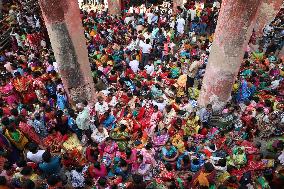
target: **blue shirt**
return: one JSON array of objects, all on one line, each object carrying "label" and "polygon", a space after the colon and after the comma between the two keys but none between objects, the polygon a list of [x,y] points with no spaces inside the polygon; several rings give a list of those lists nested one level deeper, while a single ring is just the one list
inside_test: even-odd
[{"label": "blue shirt", "polygon": [[43,173],[45,176],[49,176],[50,175],[59,173],[61,169],[61,165],[60,158],[58,156],[54,156],[56,157],[51,158],[50,162],[44,162],[39,164],[39,168]]}]

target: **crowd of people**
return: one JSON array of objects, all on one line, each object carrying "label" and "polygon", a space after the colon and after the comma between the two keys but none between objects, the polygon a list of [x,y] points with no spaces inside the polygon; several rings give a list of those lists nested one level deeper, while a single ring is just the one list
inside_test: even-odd
[{"label": "crowd of people", "polygon": [[26,1],[12,0],[4,4],[4,13],[8,18],[7,27],[11,28],[11,45],[0,52],[1,85],[0,90],[0,117],[1,121],[0,134],[0,189],[14,188],[25,189],[89,188],[104,189],[126,188],[131,189],[176,189],[205,188],[231,189],[246,188],[279,189],[284,187],[284,153],[283,149],[284,119],[284,70],[283,57],[278,56],[283,44],[283,31],[278,30],[283,27],[284,13],[282,9],[271,24],[265,27],[263,38],[257,38],[253,34],[247,48],[239,74],[233,88],[231,99],[221,112],[215,112],[210,104],[203,108],[198,106],[198,99],[208,59],[220,8],[220,0],[203,2],[190,0],[174,14],[168,2],[158,6],[148,6],[132,7],[118,16],[110,16],[103,4],[81,9],[81,14],[97,98],[95,102],[84,101],[77,104],[70,104],[58,72],[58,68],[41,14],[37,6],[27,6]]}]

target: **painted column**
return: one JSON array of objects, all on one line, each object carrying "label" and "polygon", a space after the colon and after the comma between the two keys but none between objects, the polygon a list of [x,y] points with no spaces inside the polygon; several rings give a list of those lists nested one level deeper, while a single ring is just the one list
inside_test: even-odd
[{"label": "painted column", "polygon": [[173,12],[176,13],[177,13],[178,9],[176,8],[181,7],[182,7],[183,3],[183,0],[173,0]]},{"label": "painted column", "polygon": [[212,45],[208,63],[203,81],[202,90],[199,99],[199,106],[205,106],[208,104],[212,104],[215,110],[220,110],[226,103],[230,99],[232,88],[239,70],[246,48],[254,27],[260,1],[258,0],[223,0],[218,20],[214,41]]},{"label": "painted column", "polygon": [[109,14],[113,15],[117,15],[121,14],[121,0],[108,0],[108,8]]},{"label": "painted column", "polygon": [[68,94],[69,98],[72,102],[80,102],[83,100],[93,101],[94,87],[88,55],[85,38],[83,32],[82,21],[81,23],[79,7],[77,0],[39,0],[39,2],[43,15],[45,23],[54,53],[59,70],[59,73],[63,82],[65,90]]},{"label": "painted column", "polygon": [[283,6],[283,0],[262,0],[264,1],[260,4],[259,11],[254,29],[257,37],[262,37],[263,32],[263,28],[268,24],[273,21],[275,17],[279,11],[281,7],[282,4]]}]

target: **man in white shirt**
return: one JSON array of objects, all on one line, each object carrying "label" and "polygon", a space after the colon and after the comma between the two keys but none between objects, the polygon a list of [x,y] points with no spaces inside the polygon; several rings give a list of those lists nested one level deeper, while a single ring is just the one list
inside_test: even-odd
[{"label": "man in white shirt", "polygon": [[152,19],[154,15],[152,12],[152,11],[151,9],[149,13],[146,13],[148,24],[151,25],[152,21]]},{"label": "man in white shirt", "polygon": [[150,77],[154,72],[154,67],[153,63],[149,62],[148,65],[145,66],[145,69],[148,75],[149,73]]},{"label": "man in white shirt", "polygon": [[28,160],[29,160],[35,163],[40,163],[42,160],[42,156],[45,151],[46,150],[38,150],[38,145],[34,143],[30,143],[28,146],[29,151],[28,151],[26,156]]},{"label": "man in white shirt", "polygon": [[142,52],[142,64],[141,66],[143,67],[148,64],[149,58],[150,58],[150,54],[152,49],[152,46],[150,44],[150,39],[146,39],[146,43],[145,43],[142,41],[140,41],[139,47],[141,48]]},{"label": "man in white shirt", "polygon": [[131,69],[132,69],[135,74],[139,71],[139,61],[137,60],[135,55],[132,56],[132,61],[129,62],[129,65]]},{"label": "man in white shirt", "polygon": [[184,19],[180,17],[180,18],[177,19],[177,30],[179,34],[183,34],[184,32],[185,20]]},{"label": "man in white shirt", "polygon": [[99,96],[98,99],[98,101],[95,105],[95,110],[97,113],[97,115],[103,115],[109,108],[108,109],[108,104],[105,102],[101,96]]}]

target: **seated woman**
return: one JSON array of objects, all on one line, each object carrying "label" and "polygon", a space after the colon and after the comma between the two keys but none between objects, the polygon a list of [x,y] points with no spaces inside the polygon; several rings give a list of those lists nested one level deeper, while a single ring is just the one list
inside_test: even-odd
[{"label": "seated woman", "polygon": [[127,163],[131,168],[131,170],[135,170],[135,169],[137,166],[137,150],[135,148],[131,149],[130,148],[126,148],[125,152],[126,158],[125,156],[125,160]]},{"label": "seated woman", "polygon": [[114,166],[113,170],[115,175],[121,176],[122,177],[124,181],[126,181],[130,173],[130,169],[131,169],[130,167],[124,159],[120,159],[120,160],[117,166]]},{"label": "seated woman", "polygon": [[104,115],[104,121],[103,119],[102,124],[105,128],[110,129],[114,129],[116,125],[115,122],[116,122],[116,118],[114,117],[115,116],[109,113],[111,112],[107,111]]},{"label": "seated woman", "polygon": [[227,162],[228,164],[229,165],[239,168],[242,166],[244,166],[247,162],[247,157],[245,152],[245,148],[243,147],[234,147],[232,151],[233,155],[232,158],[227,159],[230,161]]},{"label": "seated woman", "polygon": [[96,162],[90,166],[88,170],[89,175],[93,178],[96,179],[97,179],[101,177],[106,177],[108,172],[107,173],[107,169],[106,167],[102,162],[102,164],[98,162]]},{"label": "seated woman", "polygon": [[110,135],[111,139],[115,140],[116,141],[120,151],[124,151],[128,145],[129,135],[126,129],[127,127],[123,124],[121,124],[120,127],[116,128],[115,129],[111,131]]},{"label": "seated woman", "polygon": [[16,129],[11,124],[7,126],[4,133],[5,136],[11,143],[12,144],[19,150],[23,150],[28,142],[29,142],[28,140],[23,134],[20,130]]},{"label": "seated woman", "polygon": [[162,130],[155,135],[153,136],[152,141],[153,139],[153,144],[156,146],[164,146],[168,140],[169,138],[169,134],[168,136],[167,130],[168,129],[164,128]]},{"label": "seated woman", "polygon": [[[176,134],[172,137],[172,142],[173,146],[174,146],[178,149],[179,153],[183,153],[185,150],[185,142],[183,137],[178,133]],[[186,136],[185,138],[187,138]]]},{"label": "seated woman", "polygon": [[132,135],[132,140],[131,138],[132,145],[134,145],[136,149],[142,149],[145,145],[146,144],[148,139],[148,135],[146,131],[142,131],[140,127],[137,132]]},{"label": "seated woman", "polygon": [[145,157],[144,159],[143,155],[138,155],[137,160],[137,166],[136,170],[133,171],[136,172],[140,175],[144,177],[143,178],[145,181],[153,179],[152,178],[152,173],[153,165],[149,162],[145,161]]},{"label": "seated woman", "polygon": [[113,142],[110,138],[106,138],[105,142],[101,143],[99,147],[100,153],[102,156],[102,161],[106,166],[110,166],[111,163],[113,158],[115,157],[118,150],[118,146],[114,140]]},{"label": "seated woman", "polygon": [[162,149],[162,158],[165,162],[169,162],[171,163],[175,162],[179,155],[179,153],[177,149],[175,149],[177,148],[173,146],[171,142],[167,142],[165,146]]},{"label": "seated woman", "polygon": [[100,125],[96,128],[94,130],[91,136],[92,140],[97,143],[101,143],[102,142],[107,138],[109,137],[107,129],[101,124],[102,125]]},{"label": "seated woman", "polygon": [[183,130],[184,130],[186,136],[191,136],[195,134],[198,134],[199,128],[200,130],[199,118],[196,114],[196,112],[193,112],[189,115],[186,125],[183,126]]},{"label": "seated woman", "polygon": [[186,152],[184,153],[178,158],[176,166],[177,166],[177,170],[182,171],[189,171],[190,169],[190,159],[189,154],[190,153]]},{"label": "seated woman", "polygon": [[198,169],[200,169],[202,165],[200,159],[199,158],[196,158],[192,159],[190,167],[190,169],[192,172],[196,172],[200,170]]}]

